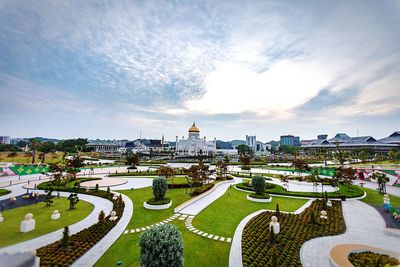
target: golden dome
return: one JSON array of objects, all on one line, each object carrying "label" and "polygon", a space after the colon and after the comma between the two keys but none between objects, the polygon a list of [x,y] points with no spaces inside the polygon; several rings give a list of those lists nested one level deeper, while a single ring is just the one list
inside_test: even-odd
[{"label": "golden dome", "polygon": [[188,132],[189,130],[189,133],[193,132],[197,133],[201,132],[200,131],[196,126],[194,122],[193,121],[193,125],[189,128]]}]

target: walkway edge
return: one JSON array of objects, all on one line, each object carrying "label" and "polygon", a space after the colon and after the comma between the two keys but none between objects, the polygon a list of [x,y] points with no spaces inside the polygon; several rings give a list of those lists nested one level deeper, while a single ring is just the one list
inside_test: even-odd
[{"label": "walkway edge", "polygon": [[[123,233],[127,227],[131,218],[133,214],[133,204],[131,200],[125,195],[121,193],[125,205],[124,212],[120,220],[117,225],[113,227],[109,233],[104,237],[93,247],[75,262],[72,266],[80,266],[84,267],[89,266],[94,266],[95,264],[111,246]],[[119,192],[115,194],[120,194]]]}]

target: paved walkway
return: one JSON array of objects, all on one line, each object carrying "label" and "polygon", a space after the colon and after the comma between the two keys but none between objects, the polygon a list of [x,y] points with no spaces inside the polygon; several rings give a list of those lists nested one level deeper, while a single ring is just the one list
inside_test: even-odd
[{"label": "paved walkway", "polygon": [[133,214],[133,204],[131,200],[125,195],[121,194],[124,202],[125,202],[125,206],[123,215],[116,226],[114,226],[108,234],[104,237],[93,247],[75,262],[72,266],[80,266],[84,267],[89,266],[93,266],[100,258],[111,246],[119,237],[123,233],[127,226]]},{"label": "paved walkway", "polygon": [[[375,190],[378,188],[378,184],[376,183],[359,180],[358,180],[353,184],[357,184],[364,183],[364,187]],[[387,193],[392,195],[399,196],[400,196],[400,187],[396,187],[389,185],[387,185],[386,188]]]},{"label": "paved walkway", "polygon": [[184,214],[192,215],[196,215],[198,214],[213,202],[223,195],[231,185],[236,184],[242,182],[242,179],[238,178],[234,178],[234,180],[229,181],[229,182],[217,184],[216,188],[211,192],[203,197],[200,198],[194,201],[182,209],[177,211],[178,212]]},{"label": "paved walkway", "polygon": [[[92,212],[84,219],[74,224],[69,227],[71,234],[75,234],[83,229],[88,227],[97,222],[99,213],[102,209],[108,215],[112,210],[112,202],[105,199],[93,196],[82,194],[78,194],[79,198],[90,203],[94,205]],[[13,245],[6,247],[0,249],[0,253],[9,252],[23,252],[28,251],[35,250],[41,247],[54,242],[62,238],[63,229],[59,229],[59,230],[43,235],[33,239],[29,240]],[[64,192],[60,192],[60,196],[67,197],[71,194],[70,193]],[[39,190],[39,192],[44,193],[44,191]]]},{"label": "paved walkway", "polygon": [[336,236],[322,237],[310,240],[303,244],[300,254],[301,260],[304,267],[330,267],[329,256],[330,251],[335,245],[343,243],[359,244],[368,245],[394,251],[400,251],[400,237],[391,236],[384,233],[385,224],[384,221],[376,209],[358,200],[350,200],[342,202],[343,212],[347,229],[344,234]]}]

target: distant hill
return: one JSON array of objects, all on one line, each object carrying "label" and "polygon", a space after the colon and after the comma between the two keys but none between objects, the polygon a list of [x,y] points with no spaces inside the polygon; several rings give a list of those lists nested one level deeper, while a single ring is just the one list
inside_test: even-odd
[{"label": "distant hill", "polygon": [[216,144],[217,149],[233,149],[233,147],[231,143],[229,142],[224,141],[220,140],[218,140],[217,139]]},{"label": "distant hill", "polygon": [[233,140],[228,142],[232,144],[232,146],[237,147],[237,146],[242,144],[246,144],[246,141],[242,140]]}]

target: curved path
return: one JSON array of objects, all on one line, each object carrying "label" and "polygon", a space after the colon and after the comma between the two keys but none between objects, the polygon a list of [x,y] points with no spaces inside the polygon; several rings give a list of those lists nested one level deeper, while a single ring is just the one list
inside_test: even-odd
[{"label": "curved path", "polygon": [[[113,205],[111,201],[98,197],[82,194],[78,194],[79,199],[92,203],[94,207],[91,213],[84,219],[70,226],[70,234],[74,234],[90,226],[98,221],[98,216],[100,211],[103,210],[107,214],[111,213]],[[58,230],[38,237],[33,239],[29,240],[13,245],[6,247],[0,249],[0,253],[4,253],[23,252],[28,251],[35,250],[41,247],[54,242],[58,240],[62,237],[63,228]],[[71,194],[70,193],[64,192],[60,192],[60,196],[67,197]],[[38,190],[39,192],[44,193],[44,191]],[[26,189],[23,190],[26,192]]]},{"label": "curved path", "polygon": [[196,199],[194,199],[187,205],[181,209],[176,208],[174,212],[178,212],[182,214],[195,215],[199,214],[202,210],[208,206],[213,202],[223,195],[231,185],[239,183],[243,180],[239,178],[233,178],[235,179],[225,182],[221,182],[217,184],[216,185],[214,189],[210,193],[206,194],[203,196]]},{"label": "curved path", "polygon": [[357,200],[350,200],[342,202],[343,212],[347,229],[345,233],[341,235],[316,238],[304,243],[301,249],[300,254],[302,264],[306,267],[310,266],[311,267],[317,266],[322,267],[330,267],[329,256],[330,251],[335,245],[343,243],[352,243],[368,245],[394,251],[400,251],[400,237],[398,237],[384,234],[385,224],[383,219],[380,215],[378,211],[369,205]]}]

